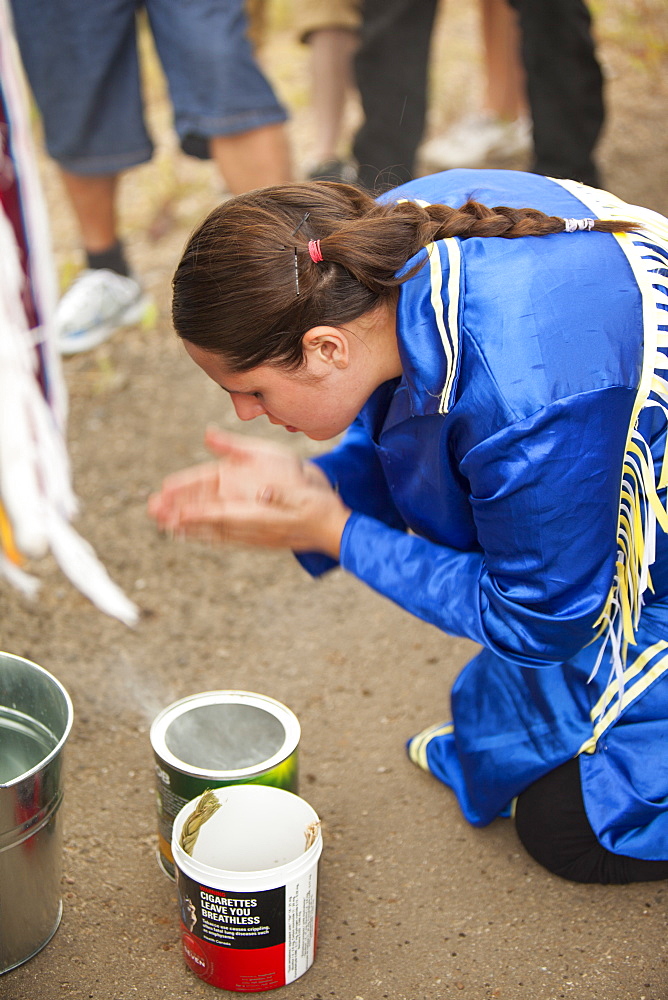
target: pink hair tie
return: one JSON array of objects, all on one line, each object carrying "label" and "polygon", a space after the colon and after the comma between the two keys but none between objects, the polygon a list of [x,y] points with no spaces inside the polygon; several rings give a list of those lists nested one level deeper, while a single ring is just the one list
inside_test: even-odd
[{"label": "pink hair tie", "polygon": [[320,239],[316,240],[309,240],[308,247],[309,253],[314,263],[318,263],[324,261],[320,246]]}]

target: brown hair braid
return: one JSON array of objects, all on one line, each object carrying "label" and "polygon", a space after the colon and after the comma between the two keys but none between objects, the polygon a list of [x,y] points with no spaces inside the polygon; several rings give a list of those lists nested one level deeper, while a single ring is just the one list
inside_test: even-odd
[{"label": "brown hair braid", "polygon": [[[502,237],[508,239],[564,232],[564,219],[530,208],[488,207],[470,199],[459,210],[440,203],[424,207],[414,202],[379,203],[358,187],[332,182],[312,182],[259,189],[232,199],[215,208],[189,238],[173,280],[173,323],[179,336],[199,347],[223,356],[233,372],[243,372],[268,362],[295,369],[302,363],[302,338],[309,329],[318,325],[340,326],[364,314],[395,294],[396,288],[422,265],[396,276],[420,249],[432,241],[449,237]],[[604,232],[629,231],[638,224],[596,220],[593,229]],[[324,262],[314,263],[309,253],[308,242],[318,238]]]}]

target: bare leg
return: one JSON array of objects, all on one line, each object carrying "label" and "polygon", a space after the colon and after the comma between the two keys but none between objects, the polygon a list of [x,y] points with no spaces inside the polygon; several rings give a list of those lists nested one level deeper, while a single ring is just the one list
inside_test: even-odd
[{"label": "bare leg", "polygon": [[431,170],[461,166],[470,167],[500,164],[510,158],[525,154],[528,150],[530,142],[524,72],[521,52],[519,20],[516,12],[506,0],[481,0],[480,7],[483,42],[485,85],[482,112],[467,115],[456,123],[442,136],[434,138],[422,148],[423,164]]},{"label": "bare leg", "polygon": [[129,272],[123,246],[119,240],[116,228],[116,197],[119,174],[93,176],[73,174],[62,170],[63,182],[78,222],[86,258],[83,271],[61,299],[56,312],[54,325],[57,345],[62,354],[69,355],[92,349],[102,343],[119,329],[137,324],[145,317],[148,303],[139,283]]},{"label": "bare leg", "polygon": [[311,100],[316,136],[315,161],[321,163],[337,158],[340,133],[347,94],[354,85],[353,58],[359,42],[357,33],[347,28],[332,27],[314,31],[308,36],[311,58]]},{"label": "bare leg", "polygon": [[520,54],[520,31],[516,11],[504,0],[481,0],[482,28],[485,55],[486,75],[485,108],[504,120],[513,121],[525,113],[527,109],[525,77]]},{"label": "bare leg", "polygon": [[96,176],[80,175],[61,170],[61,174],[65,188],[78,222],[83,243],[84,249],[91,253],[98,253],[106,250],[117,242],[116,220],[116,194],[118,179],[118,174]]},{"label": "bare leg", "polygon": [[261,187],[289,182],[292,178],[290,154],[285,126],[280,123],[233,135],[215,136],[210,141],[211,154],[225,181],[229,191],[235,195]]}]

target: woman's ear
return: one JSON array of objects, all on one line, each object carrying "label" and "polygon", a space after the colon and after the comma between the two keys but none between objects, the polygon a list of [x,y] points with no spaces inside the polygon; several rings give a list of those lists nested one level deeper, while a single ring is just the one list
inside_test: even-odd
[{"label": "woman's ear", "polygon": [[327,367],[341,369],[346,368],[350,361],[350,346],[348,334],[343,330],[328,326],[318,326],[310,329],[304,335],[302,343],[305,358],[308,365],[314,373],[316,368]]}]

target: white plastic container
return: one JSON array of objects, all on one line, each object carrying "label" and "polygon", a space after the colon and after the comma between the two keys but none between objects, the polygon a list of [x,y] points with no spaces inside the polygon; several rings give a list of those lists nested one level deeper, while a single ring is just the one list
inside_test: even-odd
[{"label": "white plastic container", "polygon": [[183,807],[174,821],[172,843],[181,912],[182,943],[186,963],[203,980],[220,988],[241,992],[258,992],[284,986],[299,978],[313,964],[317,939],[317,867],[323,844],[318,816],[307,802],[291,792],[265,785],[234,785],[213,791],[222,806],[202,824],[191,857],[180,845],[182,827],[198,805],[199,798]]}]

